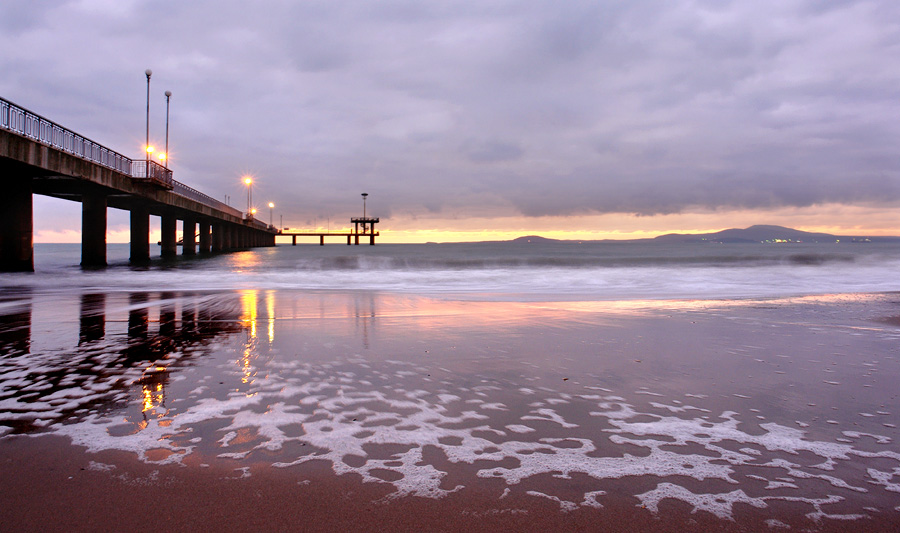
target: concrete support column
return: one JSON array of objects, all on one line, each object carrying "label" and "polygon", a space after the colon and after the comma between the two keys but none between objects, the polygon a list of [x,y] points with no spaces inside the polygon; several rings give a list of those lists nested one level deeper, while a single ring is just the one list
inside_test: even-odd
[{"label": "concrete support column", "polygon": [[161,255],[166,258],[175,257],[177,254],[177,218],[173,215],[164,214],[161,218]]},{"label": "concrete support column", "polygon": [[224,224],[222,230],[223,228],[223,239],[224,237],[223,248],[225,250],[230,250],[235,248],[234,235],[235,235],[234,224]]},{"label": "concrete support column", "polygon": [[212,245],[211,252],[221,252],[225,247],[224,224],[220,223],[217,223],[212,226]]},{"label": "concrete support column", "polygon": [[183,236],[182,255],[188,256],[192,256],[196,254],[196,220],[190,217],[185,217],[183,221]]},{"label": "concrete support column", "polygon": [[292,238],[292,245],[295,246],[296,246],[296,239],[297,239],[296,235],[293,235]]},{"label": "concrete support column", "polygon": [[130,261],[133,263],[141,263],[148,262],[150,257],[149,248],[149,212],[147,208],[142,206],[136,206],[131,209],[130,216]]},{"label": "concrete support column", "polygon": [[211,250],[211,246],[210,223],[207,221],[200,221],[199,224],[199,250],[201,254],[209,254]]},{"label": "concrete support column", "polygon": [[0,198],[0,271],[9,272],[23,271],[28,272],[34,272],[33,249],[33,216],[32,179],[6,175],[4,179],[4,190]]},{"label": "concrete support column", "polygon": [[324,235],[320,235],[320,246],[324,246]]},{"label": "concrete support column", "polygon": [[107,198],[103,195],[86,193],[82,197],[82,231],[81,266],[90,268],[107,266],[107,244],[106,240],[107,222]]}]

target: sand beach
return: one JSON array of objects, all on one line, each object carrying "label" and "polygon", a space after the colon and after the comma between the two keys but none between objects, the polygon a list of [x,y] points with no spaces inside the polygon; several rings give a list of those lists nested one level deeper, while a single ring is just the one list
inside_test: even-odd
[{"label": "sand beach", "polygon": [[4,297],[0,383],[2,412],[0,521],[6,530],[192,529],[334,531],[340,530],[645,531],[895,530],[900,522],[900,449],[897,444],[900,297],[895,293],[720,300],[504,301],[394,294],[375,291],[275,291],[60,293],[24,290]]}]

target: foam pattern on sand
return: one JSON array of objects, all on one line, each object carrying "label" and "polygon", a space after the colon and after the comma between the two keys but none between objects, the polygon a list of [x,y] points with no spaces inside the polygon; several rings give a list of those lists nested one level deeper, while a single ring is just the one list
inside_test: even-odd
[{"label": "foam pattern on sand", "polygon": [[[857,519],[873,514],[862,505],[848,510],[848,501],[863,494],[877,501],[900,491],[900,454],[889,436],[845,430],[833,441],[811,439],[806,430],[771,422],[759,423],[752,408],[748,414],[715,410],[714,402],[695,395],[687,406],[680,399],[641,394],[583,387],[575,394],[538,386],[522,387],[496,379],[482,379],[402,362],[367,363],[358,361],[316,365],[272,362],[267,373],[243,389],[216,395],[209,392],[217,378],[199,377],[184,389],[189,392],[129,424],[113,411],[85,410],[85,415],[50,420],[43,431],[63,435],[90,451],[125,450],[150,463],[181,463],[193,453],[202,461],[234,461],[244,475],[251,475],[241,461],[267,462],[303,476],[305,463],[325,463],[338,475],[356,474],[364,481],[389,486],[391,499],[406,496],[440,498],[486,479],[500,480],[497,500],[512,494],[551,502],[565,512],[602,506],[612,482],[632,478],[653,479],[656,488],[631,494],[636,504],[655,512],[666,498],[687,502],[695,512],[706,512],[730,520],[737,504],[767,510],[775,500],[801,507],[810,519]],[[61,412],[53,406],[58,398],[67,409],[95,400],[94,394],[78,396],[73,390],[28,406],[17,400],[12,417],[47,417]],[[118,398],[124,390],[106,392]],[[567,483],[577,475],[579,483]],[[830,509],[840,503],[840,512]]]}]

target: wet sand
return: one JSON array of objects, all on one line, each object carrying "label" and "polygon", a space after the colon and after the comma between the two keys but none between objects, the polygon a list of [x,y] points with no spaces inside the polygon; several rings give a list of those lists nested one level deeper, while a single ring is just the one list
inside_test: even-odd
[{"label": "wet sand", "polygon": [[900,525],[900,455],[896,426],[900,297],[891,294],[828,296],[780,300],[645,302],[508,302],[444,300],[372,293],[306,293],[247,291],[210,294],[159,293],[92,295],[24,294],[3,301],[0,370],[0,487],[0,522],[5,530],[221,529],[226,530],[402,530],[767,531],[773,530],[892,531]]}]

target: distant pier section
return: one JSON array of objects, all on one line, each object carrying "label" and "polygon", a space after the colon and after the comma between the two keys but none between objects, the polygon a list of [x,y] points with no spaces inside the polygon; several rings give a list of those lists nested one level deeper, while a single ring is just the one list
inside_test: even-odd
[{"label": "distant pier section", "polygon": [[352,231],[344,232],[322,232],[298,230],[280,230],[278,236],[292,236],[292,245],[297,245],[297,237],[319,237],[319,245],[324,245],[326,237],[335,237],[346,238],[346,244],[349,245],[353,244],[360,245],[360,237],[368,238],[370,246],[375,244],[375,237],[381,235],[375,229],[375,224],[380,222],[380,218],[363,217],[359,218],[352,218],[351,222],[354,226]]}]

